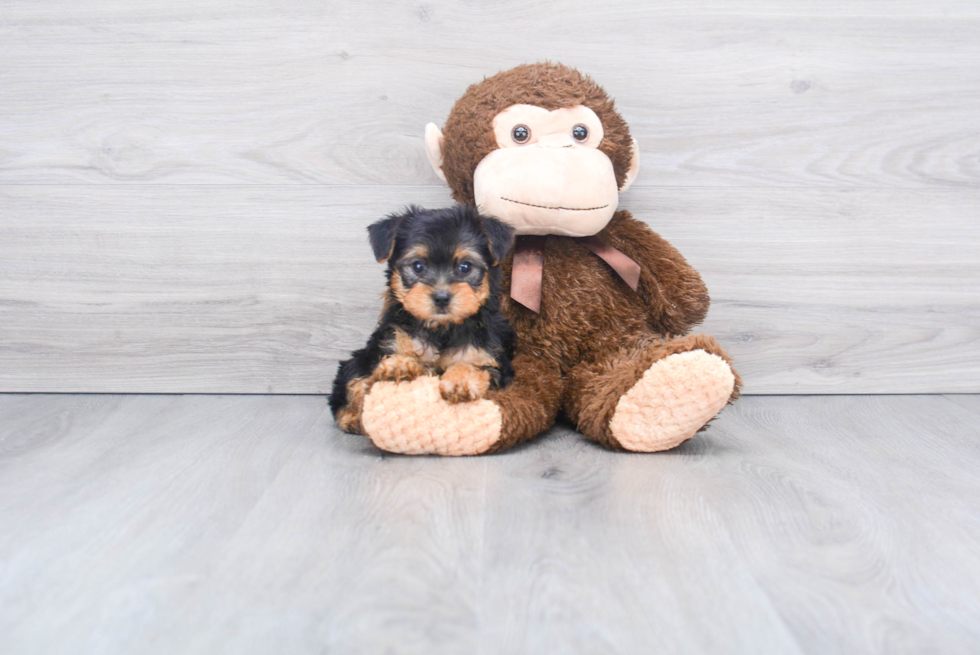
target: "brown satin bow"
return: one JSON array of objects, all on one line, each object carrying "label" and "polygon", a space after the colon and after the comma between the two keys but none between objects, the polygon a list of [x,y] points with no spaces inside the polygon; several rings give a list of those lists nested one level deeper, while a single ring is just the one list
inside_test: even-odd
[{"label": "brown satin bow", "polygon": [[[517,237],[513,261],[510,297],[537,314],[540,310],[545,245],[547,236],[527,235]],[[640,276],[640,266],[632,259],[617,249],[610,246],[596,236],[584,237],[556,237],[571,239],[588,249],[612,267],[621,278],[635,291],[638,287]]]}]

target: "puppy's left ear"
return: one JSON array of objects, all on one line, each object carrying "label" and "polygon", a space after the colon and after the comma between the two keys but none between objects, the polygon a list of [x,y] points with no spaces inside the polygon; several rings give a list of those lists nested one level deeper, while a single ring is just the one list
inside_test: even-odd
[{"label": "puppy's left ear", "polygon": [[515,231],[512,227],[495,218],[484,216],[481,219],[481,227],[489,242],[490,252],[494,265],[499,264],[507,255],[514,243]]},{"label": "puppy's left ear", "polygon": [[413,215],[417,209],[411,205],[403,214],[392,214],[368,226],[369,239],[376,259],[379,263],[386,263],[393,254],[398,228],[404,219]]}]

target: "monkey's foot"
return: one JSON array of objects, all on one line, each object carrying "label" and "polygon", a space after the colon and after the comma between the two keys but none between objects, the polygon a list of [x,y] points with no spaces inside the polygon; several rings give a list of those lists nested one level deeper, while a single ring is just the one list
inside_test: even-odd
[{"label": "monkey's foot", "polygon": [[406,454],[433,454],[453,456],[485,454],[501,437],[502,415],[499,407],[492,401],[485,399],[453,404],[443,399],[440,389],[440,378],[433,376],[422,376],[410,382],[378,382],[373,385],[364,400],[362,423],[365,432],[377,447],[388,452]]},{"label": "monkey's foot", "polygon": [[612,434],[624,449],[640,452],[653,452],[671,449],[692,437],[725,406],[732,395],[735,383],[735,376],[729,364],[719,356],[700,350],[693,350],[668,356],[655,362],[632,388],[620,398],[609,424]]}]

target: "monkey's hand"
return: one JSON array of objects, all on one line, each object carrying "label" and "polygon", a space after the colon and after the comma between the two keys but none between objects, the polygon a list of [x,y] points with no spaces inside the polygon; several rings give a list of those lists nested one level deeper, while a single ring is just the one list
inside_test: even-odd
[{"label": "monkey's hand", "polygon": [[365,433],[378,448],[390,452],[406,454],[476,455],[509,447],[526,440],[550,427],[558,411],[563,387],[561,372],[556,365],[518,354],[513,360],[515,378],[503,389],[489,389],[484,397],[468,402],[451,403],[442,397],[439,377],[425,375],[409,383],[377,382],[365,397],[361,416]]},{"label": "monkey's hand", "polygon": [[450,403],[441,396],[439,377],[424,375],[409,383],[379,382],[373,385],[365,400],[362,418],[365,432],[376,446],[388,452],[405,454],[474,455],[486,452],[501,438],[502,416],[497,404],[486,398],[470,402]]},{"label": "monkey's hand", "polygon": [[633,218],[629,212],[621,209],[599,236],[612,246],[619,249],[641,265],[640,283],[638,290],[648,309],[651,326],[659,333],[680,335],[687,334],[693,326],[702,322],[706,316],[710,302],[707,290],[700,276],[674,247],[643,223]]}]

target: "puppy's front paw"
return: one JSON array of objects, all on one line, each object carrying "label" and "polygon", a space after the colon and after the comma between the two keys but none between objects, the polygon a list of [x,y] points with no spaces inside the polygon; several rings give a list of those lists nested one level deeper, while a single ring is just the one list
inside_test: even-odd
[{"label": "puppy's front paw", "polygon": [[490,372],[464,364],[453,364],[441,375],[439,387],[442,397],[450,403],[465,402],[480,399],[488,389],[490,385]]},{"label": "puppy's front paw", "polygon": [[390,355],[381,360],[373,374],[373,378],[377,381],[411,381],[422,375],[424,369],[417,359],[403,355]]}]

